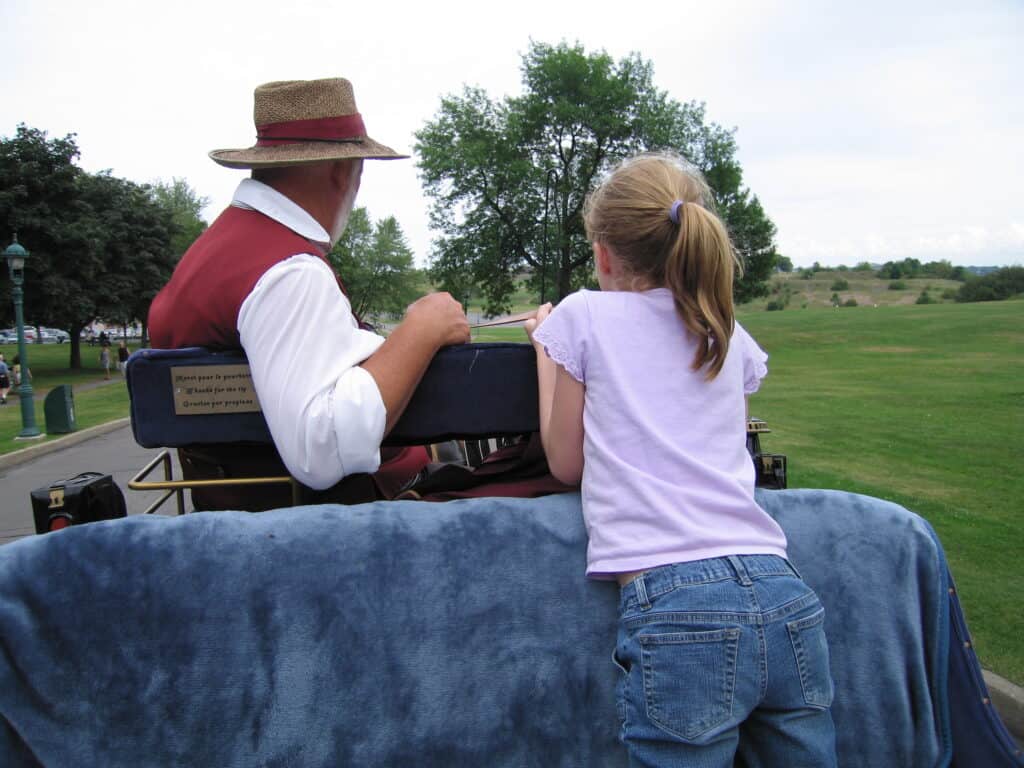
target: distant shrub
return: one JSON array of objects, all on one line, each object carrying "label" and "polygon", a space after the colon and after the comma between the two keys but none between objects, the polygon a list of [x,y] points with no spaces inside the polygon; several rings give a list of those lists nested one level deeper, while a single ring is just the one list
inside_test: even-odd
[{"label": "distant shrub", "polygon": [[958,290],[953,288],[947,288],[941,293],[941,298],[947,300],[956,299],[958,294]]},{"label": "distant shrub", "polygon": [[889,283],[888,288],[890,290],[905,290],[907,286],[905,282],[901,280],[894,280]]},{"label": "distant shrub", "polygon": [[858,306],[858,302],[854,298],[850,298],[843,303],[843,307],[854,307]]},{"label": "distant shrub", "polygon": [[868,261],[863,261],[858,263],[854,268],[853,266],[853,271],[862,272],[869,272],[873,271],[873,267]]},{"label": "distant shrub", "polygon": [[836,269],[840,272],[844,272],[848,271],[849,268],[844,264],[840,264]]},{"label": "distant shrub", "polygon": [[804,268],[799,269],[799,275],[801,279],[805,280],[809,280],[814,276],[814,271],[810,269]]},{"label": "distant shrub", "polygon": [[921,294],[920,294],[915,303],[918,304],[930,304],[937,303],[935,299],[932,298],[926,290],[922,290]]},{"label": "distant shrub", "polygon": [[890,279],[894,280],[905,277],[915,277],[921,272],[922,266],[919,260],[912,258],[908,258],[898,262],[886,262],[879,270],[876,274],[880,279]]},{"label": "distant shrub", "polygon": [[960,288],[955,301],[962,302],[987,301],[1000,300],[1024,293],[1024,267],[1007,267],[966,282]]},{"label": "distant shrub", "polygon": [[831,290],[836,291],[843,291],[849,289],[849,284],[847,280],[843,279],[838,279],[833,282],[831,286]]},{"label": "distant shrub", "polygon": [[772,300],[767,303],[766,307],[766,311],[780,311],[784,309],[785,305],[782,301]]}]

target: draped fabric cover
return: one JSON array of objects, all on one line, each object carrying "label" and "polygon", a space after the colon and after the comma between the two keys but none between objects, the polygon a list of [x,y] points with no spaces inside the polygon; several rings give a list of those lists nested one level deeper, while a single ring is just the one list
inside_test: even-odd
[{"label": "draped fabric cover", "polygon": [[[626,757],[617,740],[612,648],[618,587],[583,579],[586,544],[578,494],[535,499],[476,499],[439,504],[382,502],[352,507],[318,506],[261,513],[201,513],[175,518],[137,516],[69,529],[0,546],[0,751],[4,765],[208,766],[626,766]],[[889,502],[845,493],[803,490],[759,492],[757,498],[786,531],[792,561],[825,603],[836,695],[834,707],[841,766],[941,766],[949,761],[950,741],[945,696],[949,630],[945,558],[930,528],[921,518]]]}]

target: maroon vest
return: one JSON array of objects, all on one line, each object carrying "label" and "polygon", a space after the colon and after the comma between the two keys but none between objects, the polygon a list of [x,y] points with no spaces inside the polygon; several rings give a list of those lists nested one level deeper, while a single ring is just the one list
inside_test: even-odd
[{"label": "maroon vest", "polygon": [[[147,322],[153,348],[170,349],[192,346],[235,349],[242,348],[237,326],[240,307],[262,275],[276,264],[298,253],[314,253],[326,261],[322,248],[260,212],[231,206],[199,237],[182,258],[168,283],[152,301]],[[256,474],[282,475],[288,473],[272,446],[240,446],[236,443],[182,448],[182,465],[185,478],[242,476]],[[336,487],[315,495],[318,502],[329,501],[353,503],[391,497],[430,460],[424,447],[382,449],[383,466],[371,481],[364,475],[343,479]],[[290,505],[290,491],[283,487],[272,492],[264,485],[244,488],[192,489],[192,498],[195,509],[267,509]],[[339,278],[339,290],[344,290]]]},{"label": "maroon vest", "polygon": [[308,240],[258,211],[229,206],[193,244],[183,256],[168,283],[153,300],[149,309],[148,325],[152,346],[161,350],[195,346],[236,349],[241,347],[238,329],[238,315],[242,304],[262,275],[277,263],[298,253],[313,253],[326,260],[321,246]]}]

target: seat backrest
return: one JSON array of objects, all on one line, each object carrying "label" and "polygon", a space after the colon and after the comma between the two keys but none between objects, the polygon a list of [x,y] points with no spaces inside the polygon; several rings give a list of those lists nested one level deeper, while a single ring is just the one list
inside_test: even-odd
[{"label": "seat backrest", "polygon": [[[148,448],[231,442],[273,442],[257,400],[245,356],[241,350],[214,351],[195,347],[175,350],[140,349],[129,358],[127,372],[133,434],[139,445]],[[539,430],[538,419],[535,352],[529,343],[480,343],[446,347],[434,357],[403,415],[386,440],[385,445],[417,445],[447,440],[522,434]]]}]

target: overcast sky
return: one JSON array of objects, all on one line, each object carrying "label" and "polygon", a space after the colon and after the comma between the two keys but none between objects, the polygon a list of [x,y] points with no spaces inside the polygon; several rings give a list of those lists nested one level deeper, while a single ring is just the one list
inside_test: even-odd
[{"label": "overcast sky", "polygon": [[[324,0],[164,2],[116,0],[2,0],[0,135],[11,137],[20,121],[56,136],[76,132],[83,166],[142,182],[181,176],[211,201],[204,215],[210,221],[228,202],[244,172],[224,169],[207,158],[208,150],[253,145],[252,90],[262,81],[343,76],[353,81],[357,103],[372,138],[411,153],[415,132],[436,114],[442,96],[475,84],[496,98],[520,92],[520,65],[530,40],[581,42],[589,52],[603,49],[617,59],[634,50],[653,64],[655,84],[679,101],[703,100],[709,120],[735,129],[745,180],[778,228],[777,247],[797,265],[877,262],[908,257],[982,265],[1024,264],[1024,207],[1021,202],[1024,129],[1024,4],[1020,0],[963,2],[721,2],[518,2],[350,3]],[[427,209],[414,161],[367,162],[359,201],[374,218],[396,215],[421,263],[430,249]]]}]

